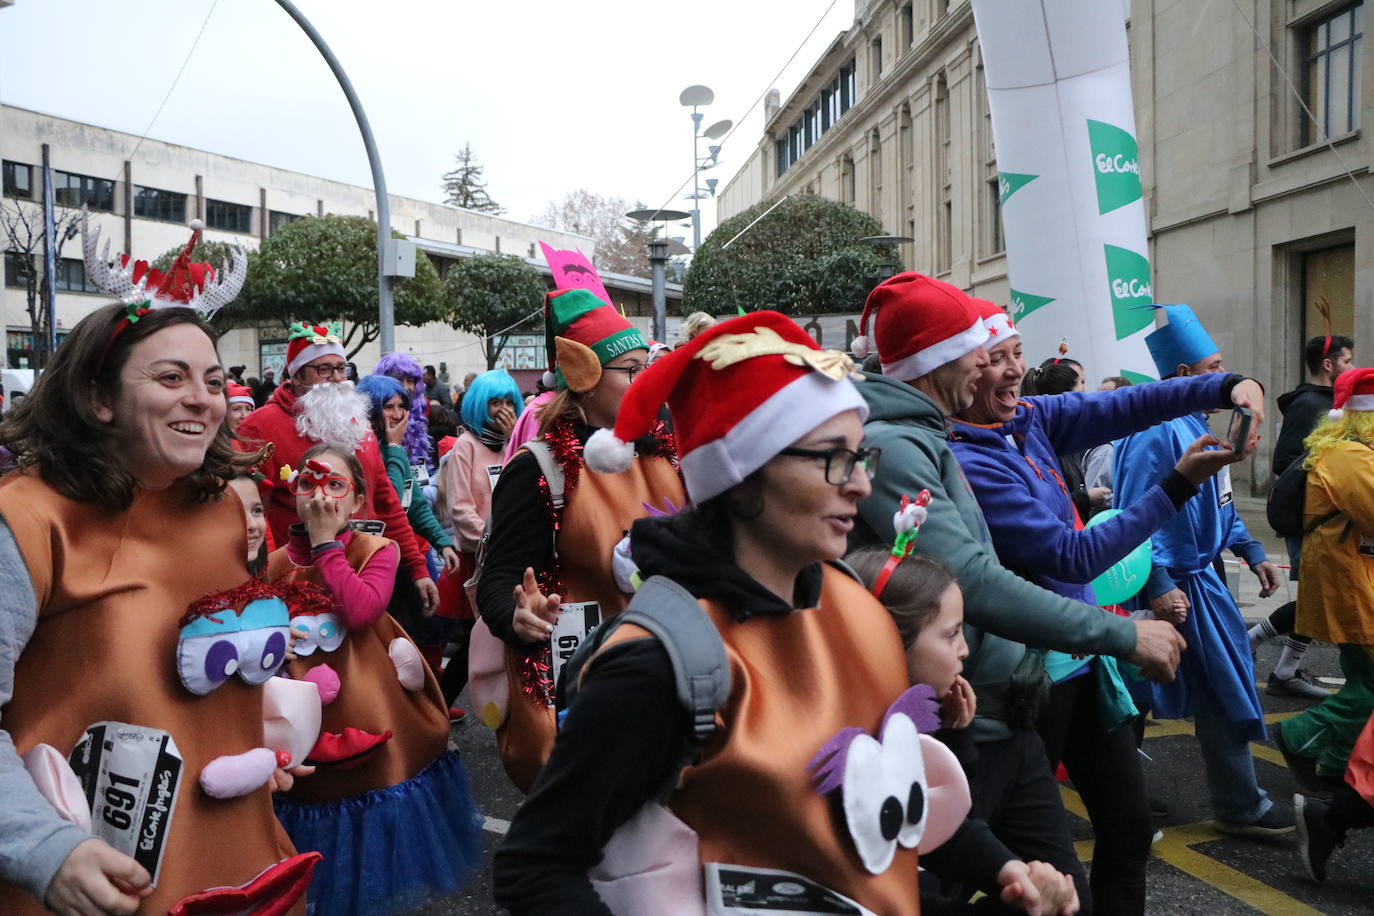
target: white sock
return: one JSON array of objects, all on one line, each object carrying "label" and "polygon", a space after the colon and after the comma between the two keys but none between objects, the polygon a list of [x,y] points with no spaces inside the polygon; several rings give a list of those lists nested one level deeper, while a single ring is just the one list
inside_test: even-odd
[{"label": "white sock", "polygon": [[1250,640],[1252,652],[1256,650],[1258,645],[1279,635],[1270,620],[1266,617],[1251,627],[1248,632]]},{"label": "white sock", "polygon": [[1309,643],[1296,640],[1290,636],[1284,640],[1284,646],[1279,660],[1273,672],[1274,677],[1280,679],[1289,679],[1295,675],[1300,663],[1308,648]]}]

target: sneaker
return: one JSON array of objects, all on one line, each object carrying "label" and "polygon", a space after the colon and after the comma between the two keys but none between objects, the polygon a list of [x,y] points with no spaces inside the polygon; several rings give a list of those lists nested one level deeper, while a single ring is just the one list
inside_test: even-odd
[{"label": "sneaker", "polygon": [[1267,695],[1312,700],[1320,700],[1331,696],[1333,692],[1317,684],[1315,678],[1303,669],[1299,668],[1290,678],[1279,678],[1272,671],[1269,676],[1266,688]]},{"label": "sneaker", "polygon": [[1276,839],[1293,833],[1295,829],[1295,822],[1292,814],[1281,810],[1276,803],[1262,816],[1256,821],[1246,824],[1235,824],[1217,820],[1211,821],[1214,828],[1223,833],[1234,836],[1261,839]]},{"label": "sneaker", "polygon": [[463,708],[457,707],[449,707],[449,718],[451,723],[458,723],[463,721],[467,714]]},{"label": "sneaker", "polygon": [[1299,855],[1307,874],[1314,882],[1324,883],[1327,863],[1335,848],[1344,844],[1344,835],[1333,829],[1325,820],[1330,805],[1319,799],[1306,797],[1297,793],[1294,797],[1294,805]]},{"label": "sneaker", "polygon": [[1162,830],[1156,829],[1152,837],[1151,841],[1151,845],[1157,844],[1159,842],[1164,838],[1164,834]]}]

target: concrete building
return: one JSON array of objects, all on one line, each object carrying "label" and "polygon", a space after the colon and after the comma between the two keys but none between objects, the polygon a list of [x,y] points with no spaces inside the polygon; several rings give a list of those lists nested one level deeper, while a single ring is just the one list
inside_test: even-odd
[{"label": "concrete building", "polygon": [[[1240,6],[1173,0],[1126,0],[1132,79],[1156,302],[1190,302],[1212,332],[1231,367],[1263,379],[1272,397],[1303,380],[1302,341],[1325,330],[1313,303],[1329,303],[1335,332],[1374,342],[1374,181],[1369,177],[1371,142],[1362,125],[1374,123],[1374,69],[1362,35],[1363,3],[1346,0],[1260,0]],[[903,263],[997,302],[1008,298],[995,154],[979,47],[969,0],[856,0],[854,24],[833,41],[795,92],[767,107],[765,134],[748,161],[719,195],[720,219],[782,194],[814,193],[853,204],[881,220],[887,232],[916,239],[902,249]],[[1236,477],[1249,478],[1255,491],[1268,479],[1267,447]]]},{"label": "concrete building", "polygon": [[[188,240],[187,221],[197,216],[206,222],[205,238],[255,247],[273,231],[301,215],[376,215],[373,190],[149,139],[11,106],[0,106],[0,156],[3,161],[3,207],[37,209],[42,199],[41,163],[50,161],[58,208],[87,206],[112,248],[150,260]],[[518,255],[548,274],[538,242],[592,253],[592,239],[451,206],[392,195],[390,221],[432,259],[441,274],[460,259],[491,252]],[[419,327],[396,327],[396,347],[424,364],[445,363],[451,380],[487,368],[475,338],[439,322]],[[109,298],[87,287],[78,237],[62,244],[57,271],[56,317],[59,335]],[[7,332],[6,366],[25,367],[33,351],[19,256],[7,251],[0,307]],[[225,365],[244,365],[249,377],[285,362],[285,329],[231,329],[219,344]],[[602,278],[614,301],[647,330],[652,312],[650,282],[641,278],[603,272]],[[529,387],[544,367],[542,328],[513,338],[501,359]],[[365,372],[381,356],[375,341],[353,358]],[[676,313],[681,286],[668,284],[669,313]],[[39,271],[43,263],[41,247],[34,253]],[[290,315],[285,320],[329,317]]]}]

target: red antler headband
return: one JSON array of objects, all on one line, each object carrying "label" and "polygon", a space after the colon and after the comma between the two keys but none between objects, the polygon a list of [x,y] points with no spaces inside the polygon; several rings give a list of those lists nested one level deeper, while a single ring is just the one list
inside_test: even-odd
[{"label": "red antler headband", "polygon": [[902,561],[912,553],[920,527],[928,516],[927,507],[931,500],[930,490],[923,490],[913,499],[908,495],[903,496],[901,506],[893,519],[896,535],[891,553],[887,558],[876,579],[871,591],[875,598],[880,598],[891,577]]}]

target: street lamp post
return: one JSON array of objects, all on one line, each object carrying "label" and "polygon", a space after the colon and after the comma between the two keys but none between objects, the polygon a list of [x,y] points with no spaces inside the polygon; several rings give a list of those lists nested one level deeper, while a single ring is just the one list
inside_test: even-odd
[{"label": "street lamp post", "polygon": [[[648,243],[651,272],[651,281],[653,312],[653,322],[652,335],[655,340],[662,342],[666,337],[666,266],[669,260],[669,240],[659,235]],[[681,211],[649,209],[633,210],[626,214],[628,218],[638,221],[676,221],[685,218],[688,214]]]},{"label": "street lamp post", "polygon": [[398,273],[394,267],[397,257],[397,249],[390,236],[389,199],[380,156],[362,104],[341,64],[318,31],[290,0],[276,0],[282,9],[301,27],[323,56],[340,85],[354,114],[363,140],[373,179],[377,212],[377,237],[380,349],[384,354],[395,350],[394,307],[390,276]]},{"label": "street lamp post", "polygon": [[[712,168],[718,164],[719,145],[708,145],[708,157],[699,156],[699,140],[704,137],[709,140],[719,139],[730,130],[733,122],[727,119],[715,122],[703,132],[701,125],[704,115],[697,109],[713,103],[714,93],[710,88],[702,85],[692,85],[680,92],[679,101],[681,105],[692,109],[691,117],[693,124],[693,191],[691,196],[693,207],[690,213],[692,219],[694,240],[693,251],[700,247],[701,241],[700,216],[700,200],[703,195],[701,188],[700,172]],[[711,179],[707,181],[710,196],[714,196],[715,180]]]}]

